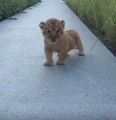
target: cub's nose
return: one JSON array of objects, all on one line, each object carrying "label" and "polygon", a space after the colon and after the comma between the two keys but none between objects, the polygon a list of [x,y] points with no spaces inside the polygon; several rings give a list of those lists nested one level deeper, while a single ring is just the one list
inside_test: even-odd
[{"label": "cub's nose", "polygon": [[51,36],[52,40],[55,40],[56,38],[56,36]]},{"label": "cub's nose", "polygon": [[56,36],[51,36],[52,42],[56,42]]}]

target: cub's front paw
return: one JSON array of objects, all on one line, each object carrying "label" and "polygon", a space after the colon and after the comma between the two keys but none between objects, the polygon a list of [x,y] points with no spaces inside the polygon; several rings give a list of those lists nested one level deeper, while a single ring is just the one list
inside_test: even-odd
[{"label": "cub's front paw", "polygon": [[65,64],[64,61],[57,61],[56,64],[59,65],[64,65]]},{"label": "cub's front paw", "polygon": [[82,52],[79,52],[78,54],[79,56],[83,56],[86,55]]},{"label": "cub's front paw", "polygon": [[44,65],[47,66],[52,66],[53,64],[53,62],[49,62],[48,61],[44,62]]}]

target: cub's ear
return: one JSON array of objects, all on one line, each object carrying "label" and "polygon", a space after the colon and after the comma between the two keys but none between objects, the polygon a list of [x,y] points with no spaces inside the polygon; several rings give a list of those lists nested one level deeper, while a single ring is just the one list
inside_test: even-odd
[{"label": "cub's ear", "polygon": [[39,26],[43,31],[43,29],[45,25],[45,23],[44,22],[40,22]]},{"label": "cub's ear", "polygon": [[64,28],[65,26],[65,21],[63,20],[61,20],[62,27]]}]

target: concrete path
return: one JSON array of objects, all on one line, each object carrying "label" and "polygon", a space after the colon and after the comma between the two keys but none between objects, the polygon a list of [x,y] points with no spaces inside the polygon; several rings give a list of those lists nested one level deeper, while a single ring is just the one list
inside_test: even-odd
[{"label": "concrete path", "polygon": [[[0,23],[0,120],[116,120],[116,59],[109,51],[91,32],[79,19],[65,4],[62,0],[44,0],[43,2],[25,10],[26,13],[20,13],[12,17],[18,20],[5,20]],[[43,66],[43,61],[45,57],[43,50],[43,38],[40,30],[38,26],[39,22],[47,19],[51,17],[55,17],[59,19],[64,19],[66,22],[66,29],[76,29],[79,33],[84,45],[86,57],[79,57],[75,52],[77,51],[71,51],[69,56],[66,61],[66,65],[60,66],[55,65],[52,67],[47,67]],[[57,60],[56,54],[53,60]]]}]

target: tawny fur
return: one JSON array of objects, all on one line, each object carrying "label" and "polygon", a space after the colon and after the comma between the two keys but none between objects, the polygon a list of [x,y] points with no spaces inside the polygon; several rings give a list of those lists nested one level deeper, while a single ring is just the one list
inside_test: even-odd
[{"label": "tawny fur", "polygon": [[59,53],[59,57],[57,61],[57,64],[60,65],[64,64],[65,60],[66,57],[68,52],[73,49],[75,49],[75,48],[79,50],[78,55],[83,56],[84,56],[84,51],[82,43],[80,38],[78,34],[75,30],[72,30],[64,31],[65,22],[63,20],[61,21],[57,20],[59,19],[50,19],[45,22],[40,22],[40,24],[39,25],[42,31],[44,38],[44,49],[46,57],[46,60],[44,64],[47,65],[52,65],[53,63],[53,52],[57,52]]}]

